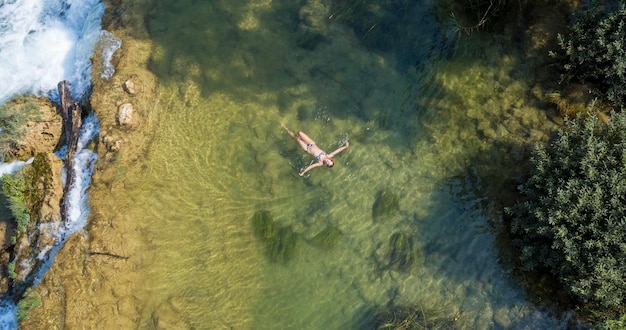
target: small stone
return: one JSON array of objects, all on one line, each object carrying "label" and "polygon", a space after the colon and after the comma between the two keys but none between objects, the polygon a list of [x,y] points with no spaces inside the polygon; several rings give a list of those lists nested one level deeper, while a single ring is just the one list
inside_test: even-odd
[{"label": "small stone", "polygon": [[121,140],[114,136],[110,136],[108,135],[103,137],[102,141],[104,144],[107,151],[111,152],[115,152],[119,151],[121,144]]},{"label": "small stone", "polygon": [[128,79],[123,83],[122,87],[124,90],[126,92],[131,95],[135,95],[137,93],[136,90],[135,85],[132,79]]},{"label": "small stone", "polygon": [[117,117],[117,121],[120,126],[126,127],[128,128],[133,126],[134,115],[135,111],[133,105],[130,103],[124,103],[118,107]]}]

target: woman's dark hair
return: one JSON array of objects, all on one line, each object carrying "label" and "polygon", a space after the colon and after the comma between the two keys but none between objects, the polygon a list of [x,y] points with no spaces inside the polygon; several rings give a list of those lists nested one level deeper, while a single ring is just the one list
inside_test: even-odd
[{"label": "woman's dark hair", "polygon": [[333,158],[329,158],[330,161],[331,159],[332,163],[331,165],[327,164],[327,168],[328,167],[330,168],[334,166],[335,160]]}]

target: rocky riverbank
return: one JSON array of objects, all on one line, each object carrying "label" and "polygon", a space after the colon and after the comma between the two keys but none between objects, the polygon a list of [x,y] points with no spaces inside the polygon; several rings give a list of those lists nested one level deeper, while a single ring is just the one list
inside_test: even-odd
[{"label": "rocky riverbank", "polygon": [[[10,145],[8,150],[3,151],[10,160],[25,160],[37,156],[37,161],[26,166],[25,173],[26,181],[38,188],[36,193],[42,198],[34,198],[35,209],[31,212],[31,223],[33,227],[43,223],[58,224],[60,219],[60,203],[62,195],[61,180],[60,176],[62,163],[53,153],[62,136],[62,120],[54,104],[46,98],[24,97],[7,104],[7,113],[17,113],[26,111],[25,107],[35,107],[40,110],[28,117],[25,123],[24,134],[20,140]],[[44,239],[46,233],[42,233],[36,237],[29,237],[25,223],[21,225],[25,228],[18,229],[11,213],[8,209],[0,213],[0,237],[2,237],[2,248],[0,256],[0,262],[4,265],[9,265],[11,260],[19,260],[12,264],[10,272],[0,274],[0,292],[5,293],[9,290],[9,284],[23,281],[29,270],[33,265],[24,261],[41,252],[41,246],[51,243],[49,239]]]},{"label": "rocky riverbank", "polygon": [[57,256],[54,264],[37,289],[44,307],[31,310],[29,319],[20,324],[21,329],[52,329],[83,328],[95,325],[102,329],[114,329],[135,328],[143,312],[135,296],[134,287],[141,279],[136,271],[150,256],[145,254],[140,225],[125,217],[123,210],[105,203],[131,182],[125,179],[132,177],[133,165],[146,154],[152,130],[158,119],[150,116],[150,110],[158,106],[155,84],[156,80],[146,67],[150,53],[151,45],[143,24],[145,9],[140,2],[110,0],[106,2],[107,6],[103,20],[103,28],[122,40],[122,46],[114,55],[112,62],[117,72],[109,79],[101,78],[103,55],[97,48],[94,56],[93,87],[90,102],[101,123],[101,133],[95,148],[99,156],[90,190],[90,204],[92,208],[88,224],[83,232],[72,235]]}]

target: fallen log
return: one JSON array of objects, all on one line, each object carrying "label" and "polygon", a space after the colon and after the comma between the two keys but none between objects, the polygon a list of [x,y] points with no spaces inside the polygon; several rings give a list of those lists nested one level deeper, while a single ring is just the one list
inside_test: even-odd
[{"label": "fallen log", "polygon": [[64,132],[67,147],[65,157],[66,182],[64,188],[61,206],[61,224],[66,228],[69,221],[70,207],[69,192],[76,179],[73,171],[75,160],[75,154],[77,149],[80,129],[82,123],[81,112],[81,107],[80,103],[73,100],[71,94],[69,82],[62,81],[57,85],[61,102],[61,114],[63,118],[63,134]]}]

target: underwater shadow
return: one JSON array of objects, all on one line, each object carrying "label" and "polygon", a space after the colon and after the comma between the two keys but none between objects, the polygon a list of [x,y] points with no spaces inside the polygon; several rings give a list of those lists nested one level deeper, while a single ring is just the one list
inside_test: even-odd
[{"label": "underwater shadow", "polygon": [[[300,120],[314,119],[322,109],[329,118],[354,119],[364,123],[375,122],[379,129],[392,130],[403,136],[412,137],[415,131],[420,131],[420,108],[415,105],[415,99],[438,88],[430,70],[433,61],[451,57],[458,40],[456,35],[446,35],[447,31],[433,14],[435,7],[428,1],[380,1],[380,7],[374,10],[364,1],[334,1],[327,5],[311,0],[299,2],[273,1],[270,6],[252,5],[244,0],[215,3],[202,3],[195,1],[182,1],[171,3],[154,1],[146,6],[145,20],[149,36],[154,45],[148,66],[165,85],[177,84],[182,98],[190,89],[189,85],[196,85],[202,98],[223,92],[232,95],[235,100],[279,107],[280,111],[289,112],[296,108]],[[315,99],[315,104],[301,104],[303,99]],[[425,91],[422,84],[429,84]]]}]

